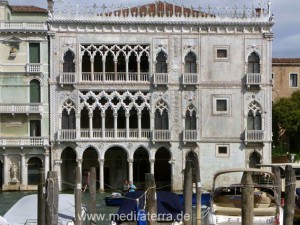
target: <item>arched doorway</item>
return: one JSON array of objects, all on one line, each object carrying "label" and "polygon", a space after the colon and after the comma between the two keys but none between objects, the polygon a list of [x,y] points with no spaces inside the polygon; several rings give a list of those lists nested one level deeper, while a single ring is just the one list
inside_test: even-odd
[{"label": "arched doorway", "polygon": [[104,169],[104,181],[105,189],[117,189],[122,190],[123,181],[124,179],[128,179],[128,169],[127,154],[124,149],[123,149],[119,147],[112,147],[107,150],[105,154]]},{"label": "arched doorway", "polygon": [[0,159],[0,191],[2,189],[3,183],[3,163]]},{"label": "arched doorway", "polygon": [[[86,149],[83,154],[82,169],[82,183],[84,187],[87,183],[88,178],[88,174],[90,170],[91,167],[95,167],[96,169],[96,180],[99,181],[99,167],[98,154],[96,150],[94,148],[90,147]],[[98,189],[99,187],[99,182],[96,182],[97,186]]]},{"label": "arched doorway", "polygon": [[62,162],[61,167],[61,174],[62,190],[70,189],[74,189],[75,181],[75,171],[77,164],[76,159],[76,155],[75,151],[71,148],[67,148],[63,150],[61,157]]},{"label": "arched doorway", "polygon": [[165,148],[161,148],[156,152],[155,157],[155,161],[154,172],[155,176],[156,186],[162,190],[171,190],[171,165],[169,162],[171,158],[170,151]]},{"label": "arched doorway", "polygon": [[28,185],[38,185],[38,173],[40,168],[43,167],[43,164],[41,159],[37,157],[33,157],[29,159],[27,165],[28,163]]},{"label": "arched doorway", "polygon": [[149,155],[146,149],[145,149],[141,147],[137,149],[134,154],[133,171],[133,179],[137,187],[143,188],[145,184],[145,173],[150,173],[150,166],[149,159]]},{"label": "arched doorway", "polygon": [[261,155],[256,151],[254,151],[254,152],[250,154],[249,159],[249,167],[252,168],[257,168],[257,166],[256,165],[261,163]]}]

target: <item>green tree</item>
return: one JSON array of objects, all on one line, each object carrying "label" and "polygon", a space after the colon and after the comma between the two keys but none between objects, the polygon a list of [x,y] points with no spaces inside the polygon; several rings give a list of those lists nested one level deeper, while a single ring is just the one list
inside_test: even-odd
[{"label": "green tree", "polygon": [[278,150],[278,148],[285,153],[287,149],[283,145],[284,139],[286,143],[291,152],[296,153],[300,153],[300,91],[295,91],[290,98],[280,98],[273,106],[273,143]]}]

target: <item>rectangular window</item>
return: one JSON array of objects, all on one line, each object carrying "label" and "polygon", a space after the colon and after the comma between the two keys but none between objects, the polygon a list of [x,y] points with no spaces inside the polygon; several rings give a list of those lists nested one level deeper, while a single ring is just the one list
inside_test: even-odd
[{"label": "rectangular window", "polygon": [[227,58],[227,49],[217,49],[217,58]]},{"label": "rectangular window", "polygon": [[229,49],[230,49],[228,45],[224,45],[220,46],[216,46],[212,47],[214,48],[213,52],[214,50],[214,61],[218,62],[229,61],[230,56],[230,52]]},{"label": "rectangular window", "polygon": [[41,121],[39,120],[30,120],[30,137],[40,137],[41,135]]},{"label": "rectangular window", "polygon": [[298,74],[290,74],[290,87],[298,87]]},{"label": "rectangular window", "polygon": [[213,95],[213,115],[230,115],[230,96],[226,95]]},{"label": "rectangular window", "polygon": [[229,145],[225,145],[223,144],[221,145],[216,145],[216,156],[219,157],[229,157]]},{"label": "rectangular window", "polygon": [[40,63],[40,44],[38,43],[29,43],[29,63]]},{"label": "rectangular window", "polygon": [[217,99],[216,102],[216,111],[227,111],[227,100],[225,99]]}]

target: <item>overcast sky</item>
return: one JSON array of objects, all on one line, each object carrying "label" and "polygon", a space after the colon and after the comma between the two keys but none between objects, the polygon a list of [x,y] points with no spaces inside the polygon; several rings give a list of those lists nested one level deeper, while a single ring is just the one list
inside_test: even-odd
[{"label": "overcast sky", "polygon": [[[273,44],[273,57],[290,58],[300,57],[300,12],[299,14],[300,6],[300,0],[271,0],[271,10],[275,17],[275,24],[273,30],[275,36]],[[180,5],[183,4],[186,6],[191,6],[198,7],[200,3],[202,7],[206,8],[208,4],[213,7],[216,6],[234,6],[235,4],[239,6],[244,4],[258,6],[259,2],[265,4],[268,0],[176,0],[175,2]],[[140,5],[146,3],[151,3],[156,0],[120,0],[116,1],[108,0],[74,0],[70,2],[80,2],[84,3],[89,2],[95,2],[100,5],[104,3],[109,5],[113,2],[117,2],[124,5]],[[45,8],[47,7],[47,0],[8,0],[11,5],[17,4],[20,5],[34,5]],[[172,0],[167,0],[167,2],[172,3]]]}]

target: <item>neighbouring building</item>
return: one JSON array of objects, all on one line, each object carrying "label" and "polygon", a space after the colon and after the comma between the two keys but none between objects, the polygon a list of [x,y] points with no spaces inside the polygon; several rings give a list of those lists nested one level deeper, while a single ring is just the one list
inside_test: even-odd
[{"label": "neighbouring building", "polygon": [[300,66],[300,58],[273,58],[272,61],[272,67],[273,89],[273,101],[275,101],[283,97],[290,97],[294,91],[296,91],[300,90],[299,82]]},{"label": "neighbouring building", "polygon": [[212,176],[217,170],[233,167],[252,167],[259,163],[271,163],[272,125],[272,64],[271,59],[273,34],[271,28],[274,23],[269,4],[263,8],[221,9],[220,13],[211,9],[189,8],[159,1],[141,6],[122,8],[107,8],[106,6],[73,4],[72,2],[48,0],[49,19],[50,97],[50,121],[51,167],[58,172],[60,189],[74,188],[74,172],[76,165],[82,168],[82,181],[84,186],[91,166],[96,167],[99,191],[108,188],[121,188],[123,179],[133,180],[138,187],[143,187],[145,172],[152,172],[155,176],[157,187],[174,190],[182,190],[184,168],[186,157],[190,152],[197,153],[200,162],[202,186],[205,190],[210,188]]},{"label": "neighbouring building", "polygon": [[50,160],[49,155],[49,145],[48,80],[48,49],[47,28],[46,21],[48,17],[48,10],[32,6],[17,6],[9,5],[8,1],[0,0],[0,106],[0,186],[4,190],[30,190],[37,189],[37,175],[39,167],[44,167],[47,172]]}]

